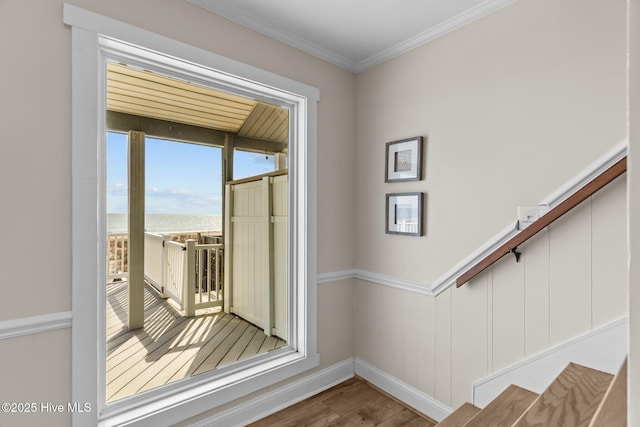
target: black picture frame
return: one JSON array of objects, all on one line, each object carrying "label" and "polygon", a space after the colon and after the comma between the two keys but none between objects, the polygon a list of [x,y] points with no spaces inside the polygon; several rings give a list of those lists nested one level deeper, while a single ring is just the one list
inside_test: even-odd
[{"label": "black picture frame", "polygon": [[385,160],[385,182],[389,183],[411,181],[417,181],[422,179],[422,161],[423,139],[421,135],[416,137],[393,141],[386,143]]},{"label": "black picture frame", "polygon": [[422,192],[413,192],[411,193],[392,193],[386,194],[386,211],[385,218],[386,222],[385,231],[388,234],[393,234],[411,236],[423,236],[423,210],[424,197]]}]

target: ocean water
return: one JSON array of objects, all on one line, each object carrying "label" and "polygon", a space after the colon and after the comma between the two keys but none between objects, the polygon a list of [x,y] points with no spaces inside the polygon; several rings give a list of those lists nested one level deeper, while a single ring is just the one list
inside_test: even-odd
[{"label": "ocean water", "polygon": [[[216,214],[145,214],[145,230],[149,232],[161,232],[165,233],[172,232],[203,231],[222,231],[222,215]],[[127,232],[127,214],[117,213],[107,213],[107,233],[123,233]]]}]

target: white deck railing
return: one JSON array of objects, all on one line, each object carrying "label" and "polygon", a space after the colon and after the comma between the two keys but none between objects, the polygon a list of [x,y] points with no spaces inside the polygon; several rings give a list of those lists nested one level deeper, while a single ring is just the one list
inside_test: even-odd
[{"label": "white deck railing", "polygon": [[109,280],[119,278],[124,278],[128,277],[128,233],[114,233],[107,235],[107,279]]},{"label": "white deck railing", "polygon": [[[195,305],[195,309],[220,306],[222,305],[223,254],[224,244],[195,244],[193,257],[195,260],[195,281],[194,285],[196,296]],[[193,266],[193,261],[189,252],[189,246],[187,246],[187,265]]]},{"label": "white deck railing", "polygon": [[164,285],[165,293],[183,307],[184,274],[185,254],[185,245],[177,242],[164,240],[164,251],[165,255],[164,268]]},{"label": "white deck railing", "polygon": [[159,234],[145,233],[144,244],[144,275],[146,280],[151,284],[164,296],[167,296],[164,288],[165,278],[165,270],[164,265],[166,264],[165,257],[164,243],[165,237]]},{"label": "white deck railing", "polygon": [[[185,316],[194,316],[196,309],[223,306],[223,284],[224,244],[197,244],[195,240],[187,240],[185,244],[169,240],[167,236],[151,233],[145,233],[145,249],[144,268],[145,280],[151,284],[165,297],[169,297],[178,303],[185,312]],[[124,278],[128,277],[128,265],[127,260],[128,242],[127,233],[108,234],[107,267],[107,279]]]}]

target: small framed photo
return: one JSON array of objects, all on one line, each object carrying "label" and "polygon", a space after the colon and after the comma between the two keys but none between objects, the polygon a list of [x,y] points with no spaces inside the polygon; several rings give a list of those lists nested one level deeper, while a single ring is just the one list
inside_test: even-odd
[{"label": "small framed photo", "polygon": [[422,236],[423,232],[422,222],[423,200],[423,193],[420,192],[416,193],[395,193],[386,195],[386,234],[397,234],[413,236]]},{"label": "small framed photo", "polygon": [[412,138],[386,143],[386,153],[385,182],[392,182],[413,181],[422,179],[422,155],[423,137],[420,136]]}]

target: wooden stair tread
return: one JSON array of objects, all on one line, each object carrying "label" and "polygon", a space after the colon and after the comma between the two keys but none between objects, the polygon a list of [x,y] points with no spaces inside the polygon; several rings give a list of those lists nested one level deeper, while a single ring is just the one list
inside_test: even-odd
[{"label": "wooden stair tread", "polygon": [[469,403],[464,403],[442,421],[437,424],[436,427],[462,427],[481,410],[481,409]]},{"label": "wooden stair tread", "polygon": [[511,385],[463,426],[468,427],[475,427],[490,426],[494,427],[505,426],[511,426],[532,404],[538,396],[536,393],[527,390],[514,385]]},{"label": "wooden stair tread", "polygon": [[517,427],[546,425],[560,426],[587,427],[607,390],[612,380],[613,376],[609,374],[572,363],[570,363],[553,382],[536,400],[531,407],[512,426]]},{"label": "wooden stair tread", "polygon": [[627,361],[625,361],[621,369],[612,382],[603,399],[601,404],[588,427],[627,427]]}]

